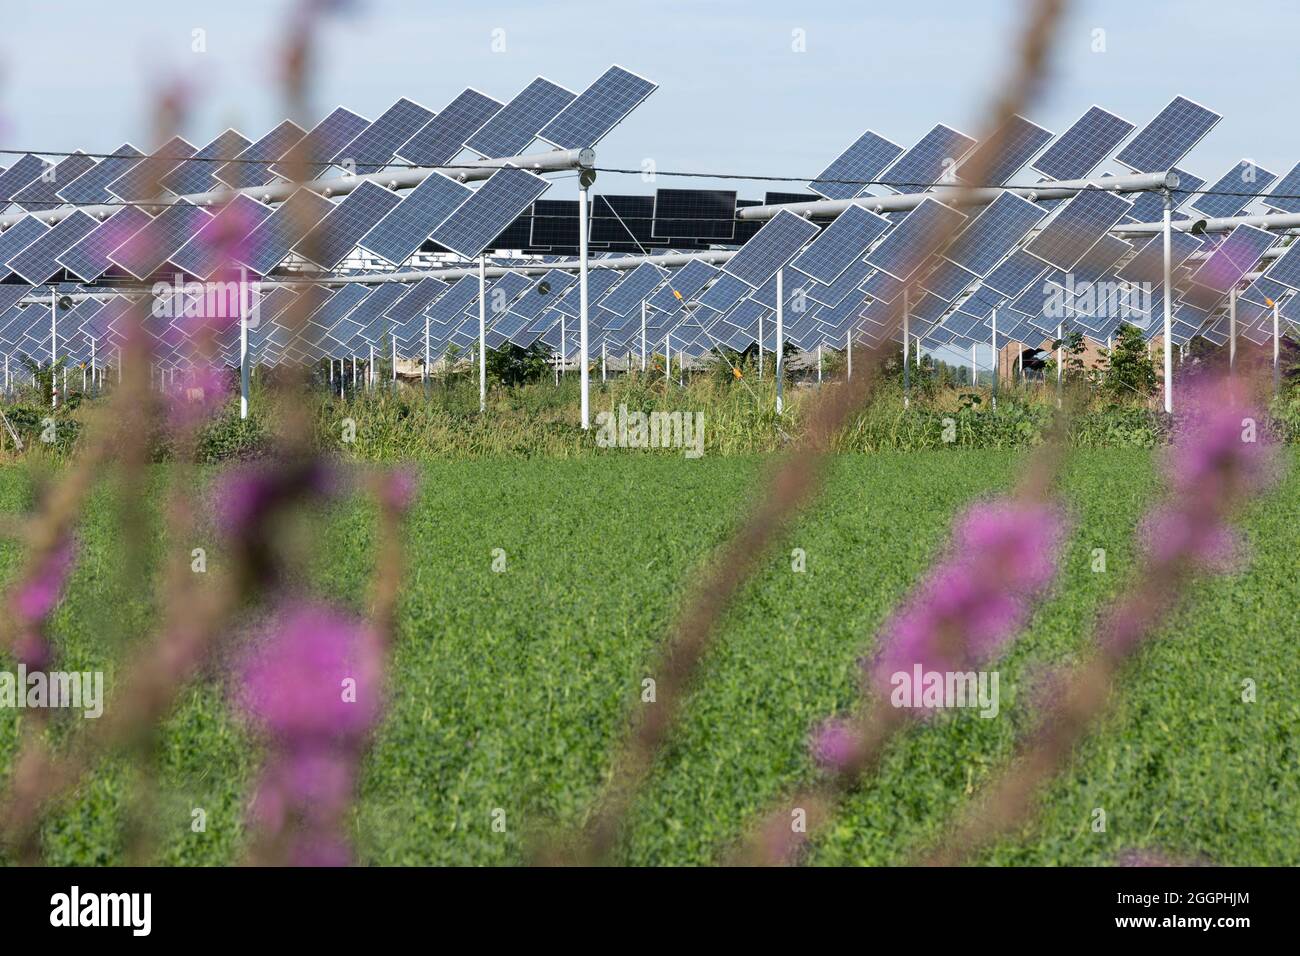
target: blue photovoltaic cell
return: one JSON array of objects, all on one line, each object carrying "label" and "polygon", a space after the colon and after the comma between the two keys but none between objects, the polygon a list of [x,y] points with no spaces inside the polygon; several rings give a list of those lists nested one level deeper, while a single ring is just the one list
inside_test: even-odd
[{"label": "blue photovoltaic cell", "polygon": [[1271,195],[1263,197],[1263,205],[1290,213],[1300,212],[1300,163],[1298,163],[1273,187]]},{"label": "blue photovoltaic cell", "polygon": [[[6,262],[48,232],[50,228],[34,217],[26,216],[0,234],[0,263]],[[0,270],[0,277],[7,274],[7,270]]]},{"label": "blue photovoltaic cell", "polygon": [[263,223],[272,213],[271,208],[245,195],[239,195],[216,211],[211,221],[205,225],[187,242],[169,258],[170,262],[189,274],[205,280],[222,268],[230,265],[231,254],[251,232]]},{"label": "blue photovoltaic cell", "polygon": [[809,186],[818,194],[832,200],[852,198],[866,191],[867,184],[875,180],[877,176],[903,153],[903,148],[874,132],[869,130],[830,164]]},{"label": "blue photovoltaic cell", "polygon": [[937,124],[919,142],[904,153],[879,177],[881,183],[900,193],[922,192],[931,185],[939,182],[970,150],[975,144],[975,140],[942,124]]},{"label": "blue photovoltaic cell", "polygon": [[634,270],[610,293],[600,301],[601,308],[620,316],[625,316],[634,309],[639,307],[640,303],[668,277],[669,272],[650,263],[643,263]]},{"label": "blue photovoltaic cell", "polygon": [[270,167],[273,172],[291,181],[296,177],[303,182],[318,178],[326,171],[343,148],[353,141],[370,126],[370,121],[340,105],[312,129],[305,137],[295,144]]},{"label": "blue photovoltaic cell", "polygon": [[328,199],[306,189],[299,189],[277,208],[242,244],[248,250],[240,261],[258,274],[266,275],[288,255],[292,246],[335,207]]},{"label": "blue photovoltaic cell", "polygon": [[647,300],[648,306],[661,312],[674,313],[691,300],[719,272],[716,268],[696,259],[670,275],[661,289]]},{"label": "blue photovoltaic cell", "polygon": [[270,167],[272,163],[280,158],[306,135],[305,131],[291,120],[286,120],[248,147],[233,160],[219,167],[213,174],[217,179],[233,188],[244,188],[266,185],[277,177]]},{"label": "blue photovoltaic cell", "polygon": [[160,179],[161,186],[180,196],[199,194],[223,189],[224,185],[215,178],[215,174],[225,161],[235,158],[251,145],[251,141],[234,129],[228,129]]},{"label": "blue photovoltaic cell", "polygon": [[431,234],[434,241],[466,258],[475,258],[526,208],[548,188],[549,184],[545,179],[509,166],[498,171],[485,182],[445,221]]},{"label": "blue photovoltaic cell", "polygon": [[478,300],[478,278],[466,275],[455,283],[426,310],[432,322],[444,324],[461,315],[469,304]]},{"label": "blue photovoltaic cell", "polygon": [[[1157,235],[1138,248],[1132,259],[1122,267],[1118,273],[1118,277],[1125,281],[1158,284],[1163,283],[1163,237]],[[1171,269],[1176,269],[1204,244],[1199,238],[1187,232],[1171,231],[1170,236]]]},{"label": "blue photovoltaic cell", "polygon": [[[567,289],[578,281],[577,277],[559,270],[550,270],[536,281],[529,290],[514,303],[511,309],[513,313],[529,320],[535,319],[544,311],[552,306]],[[542,282],[549,286],[549,292],[541,293]]]},{"label": "blue photovoltaic cell", "polygon": [[1007,297],[1016,297],[1046,272],[1046,268],[1042,262],[1021,249],[1017,249],[984,279],[984,285]]},{"label": "blue photovoltaic cell", "polygon": [[19,192],[41,176],[52,164],[32,154],[26,154],[0,175],[0,209],[4,208],[15,194]]},{"label": "blue photovoltaic cell", "polygon": [[110,267],[109,254],[128,238],[136,233],[150,222],[150,216],[138,207],[129,206],[121,209],[84,238],[56,258],[71,273],[86,281],[92,281],[101,275]]},{"label": "blue photovoltaic cell", "polygon": [[114,156],[102,160],[71,182],[60,186],[57,195],[66,202],[85,205],[110,203],[113,197],[106,187],[110,183],[136,165],[143,158],[143,154],[129,143],[124,143],[113,151]]},{"label": "blue photovoltaic cell", "polygon": [[1275,174],[1247,160],[1243,160],[1232,168],[1202,195],[1197,196],[1191,204],[1193,208],[1211,218],[1225,218],[1238,215],[1256,197],[1268,189],[1277,178]]},{"label": "blue photovoltaic cell", "polygon": [[57,193],[63,184],[70,184],[82,175],[96,166],[96,161],[83,153],[75,153],[60,160],[47,175],[42,175],[12,196],[12,201],[27,211],[36,211],[53,209],[63,204]]},{"label": "blue photovoltaic cell", "polygon": [[831,285],[823,285],[819,283],[813,283],[807,287],[807,295],[810,300],[829,307],[837,306],[851,293],[859,291],[864,281],[873,271],[873,267],[863,261],[852,263]]},{"label": "blue photovoltaic cell", "polygon": [[1097,106],[1093,106],[1049,147],[1043,153],[1030,167],[1052,180],[1069,180],[1087,177],[1135,128],[1133,124]]},{"label": "blue photovoltaic cell", "polygon": [[294,245],[293,251],[325,269],[334,269],[355,248],[362,237],[401,202],[401,198],[393,192],[370,181],[363,181],[357,188],[343,198],[325,217]]},{"label": "blue photovoltaic cell", "polygon": [[473,193],[470,188],[440,173],[433,173],[403,197],[398,205],[375,225],[361,240],[360,245],[382,257],[394,265],[399,265],[412,255],[436,228]]},{"label": "blue photovoltaic cell", "polygon": [[145,160],[135,164],[105,188],[118,199],[128,202],[140,202],[157,198],[164,190],[160,186],[161,178],[195,153],[196,148],[180,136],[176,136]]},{"label": "blue photovoltaic cell", "polygon": [[[589,302],[597,301],[614,287],[624,276],[616,270],[596,268],[590,271],[588,277]],[[571,286],[566,294],[556,302],[556,309],[568,316],[577,317],[580,311],[579,290],[576,286]]]},{"label": "blue photovoltaic cell", "polygon": [[178,248],[190,239],[206,223],[212,218],[205,210],[186,201],[181,201],[167,207],[138,232],[120,245],[109,255],[109,261],[119,266],[138,279],[144,279],[154,274]]},{"label": "blue photovoltaic cell", "polygon": [[977,215],[955,239],[945,253],[946,258],[981,277],[992,271],[1007,253],[1046,215],[1045,211],[1032,202],[1010,192],[1004,192]]},{"label": "blue photovoltaic cell", "polygon": [[793,268],[825,285],[833,283],[845,269],[862,259],[870,245],[891,226],[889,221],[856,205],[848,208],[818,235],[791,263]]},{"label": "blue photovoltaic cell", "polygon": [[724,271],[757,288],[784,267],[819,230],[810,222],[786,211],[779,211],[776,216],[767,222],[723,267]]},{"label": "blue photovoltaic cell", "polygon": [[[1135,222],[1146,223],[1162,221],[1164,199],[1159,191],[1149,190],[1130,196],[1134,204],[1127,218]],[[1172,209],[1176,210],[1206,185],[1204,180],[1175,166],[1173,170],[1179,177],[1180,186],[1172,191],[1171,200]],[[1173,219],[1181,219],[1186,217],[1174,214]]]},{"label": "blue photovoltaic cell", "polygon": [[[1244,224],[1236,227],[1209,257],[1192,274],[1189,281],[1225,295],[1248,272],[1256,265],[1271,246],[1274,238],[1268,231]],[[1285,283],[1285,279],[1269,270],[1269,277]]]},{"label": "blue photovoltaic cell", "polygon": [[1133,248],[1129,243],[1115,236],[1106,234],[1075,264],[1076,281],[1083,279],[1091,281],[1098,281],[1112,270],[1116,263],[1132,252]]},{"label": "blue photovoltaic cell", "polygon": [[1024,248],[1028,252],[1057,268],[1068,271],[1095,243],[1129,211],[1131,203],[1108,191],[1090,188],[1084,190],[1068,201],[1055,216]]},{"label": "blue photovoltaic cell", "polygon": [[0,287],[0,325],[4,322],[3,316],[11,309],[25,296],[29,294],[31,290],[20,285],[5,285]]},{"label": "blue photovoltaic cell", "polygon": [[310,316],[311,322],[323,334],[330,330],[371,295],[371,290],[365,286],[358,283],[348,283],[338,290]]},{"label": "blue photovoltaic cell", "polygon": [[1150,173],[1169,169],[1186,156],[1196,145],[1221,119],[1220,115],[1182,96],[1177,96],[1117,154],[1116,161],[1138,172]]},{"label": "blue photovoltaic cell", "polygon": [[922,264],[922,251],[927,243],[933,243],[933,237],[950,235],[959,229],[966,220],[964,215],[934,200],[925,199],[906,216],[867,257],[867,261],[896,279],[906,282]]},{"label": "blue photovoltaic cell", "polygon": [[374,172],[387,166],[392,159],[397,149],[431,120],[435,114],[431,111],[410,100],[404,98],[399,100],[353,140],[342,148],[334,158],[335,163],[341,165],[348,161],[353,164],[351,168],[357,173]]},{"label": "blue photovoltaic cell", "polygon": [[967,288],[980,278],[952,262],[946,260],[941,262],[931,275],[922,280],[921,284],[925,289],[941,298],[945,302],[952,302]]},{"label": "blue photovoltaic cell", "polygon": [[862,282],[860,289],[874,299],[885,302],[893,302],[903,290],[904,284],[888,274],[871,266],[874,271]]},{"label": "blue photovoltaic cell", "polygon": [[1239,310],[1242,303],[1252,303],[1262,308],[1271,308],[1272,301],[1279,301],[1290,294],[1292,290],[1267,276],[1258,276],[1245,290],[1238,295]]},{"label": "blue photovoltaic cell", "polygon": [[614,65],[574,100],[538,133],[540,138],[562,149],[577,149],[593,146],[656,89],[656,84]]},{"label": "blue photovoltaic cell", "polygon": [[722,274],[713,283],[697,300],[698,305],[717,312],[724,312],[732,308],[738,302],[752,291],[749,285],[730,275]]},{"label": "blue photovoltaic cell", "polygon": [[1294,243],[1265,271],[1265,276],[1274,282],[1283,284],[1293,289],[1300,289],[1300,243]]},{"label": "blue photovoltaic cell", "polygon": [[502,103],[473,89],[466,89],[397,150],[397,155],[406,162],[423,166],[440,166],[451,162],[464,148],[465,141],[503,107]]},{"label": "blue photovoltaic cell", "polygon": [[958,178],[968,182],[966,171],[987,164],[986,169],[980,175],[981,182],[970,185],[1000,186],[1013,176],[1053,138],[1053,133],[1019,115],[1013,115],[992,137],[972,150],[958,170]]},{"label": "blue photovoltaic cell", "polygon": [[538,132],[576,98],[575,94],[539,76],[470,137],[466,145],[485,158],[503,158],[518,155],[536,138]]},{"label": "blue photovoltaic cell", "polygon": [[78,210],[59,222],[19,253],[8,260],[8,268],[31,285],[39,285],[44,283],[60,270],[61,266],[56,257],[81,240],[99,225],[94,218]]},{"label": "blue photovoltaic cell", "polygon": [[447,282],[428,276],[412,286],[403,286],[405,295],[387,309],[386,314],[395,324],[404,325],[425,310],[448,286]]}]

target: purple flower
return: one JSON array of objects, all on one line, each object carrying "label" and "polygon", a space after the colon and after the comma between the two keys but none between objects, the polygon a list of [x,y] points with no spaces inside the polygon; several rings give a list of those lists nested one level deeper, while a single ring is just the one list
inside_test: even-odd
[{"label": "purple flower", "polygon": [[58,601],[74,563],[76,555],[76,544],[71,536],[63,538],[42,561],[31,576],[20,584],[16,590],[13,601],[13,611],[18,621],[24,624],[31,625],[41,622],[51,613]]},{"label": "purple flower", "polygon": [[857,752],[859,740],[850,721],[838,718],[831,718],[824,721],[814,729],[809,742],[809,749],[815,761],[824,768],[831,770],[840,770],[848,766]]},{"label": "purple flower", "polygon": [[392,471],[382,479],[381,498],[387,507],[398,512],[405,512],[411,507],[418,493],[418,474],[411,468],[399,468]]},{"label": "purple flower", "polygon": [[295,469],[257,464],[239,466],[226,471],[215,480],[212,493],[212,509],[218,529],[229,537],[238,537],[254,532],[273,510],[295,494],[324,498],[334,497],[340,490],[342,484],[338,475],[323,463],[314,460],[303,469]]}]

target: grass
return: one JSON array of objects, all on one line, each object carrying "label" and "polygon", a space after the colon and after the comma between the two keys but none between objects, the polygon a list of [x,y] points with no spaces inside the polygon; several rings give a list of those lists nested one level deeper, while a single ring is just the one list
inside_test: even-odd
[{"label": "grass", "polygon": [[[409,529],[410,570],[402,597],[389,712],[365,768],[354,826],[363,861],[379,864],[505,864],[522,862],[532,835],[579,822],[597,794],[615,743],[684,589],[736,521],[765,462],[762,458],[611,453],[569,459],[489,459],[428,463]],[[635,812],[619,859],[636,864],[714,863],[766,802],[814,775],[803,745],[810,724],[855,702],[855,658],[870,647],[871,633],[942,546],[953,513],[971,499],[1009,486],[1021,451],[951,450],[840,456],[819,504],[769,557],[730,616],[669,748]],[[1300,476],[1294,467],[1283,489],[1244,518],[1253,554],[1248,572],[1205,582],[1127,673],[1112,713],[1045,796],[1041,821],[986,853],[985,863],[1109,864],[1121,850],[1149,847],[1226,864],[1300,864],[1300,656],[1295,637],[1294,529],[1300,516]],[[910,731],[895,742],[876,781],[855,795],[813,850],[816,864],[898,864],[938,835],[973,792],[1011,756],[1015,736],[1033,723],[1033,696],[1053,670],[1079,655],[1099,606],[1122,587],[1133,566],[1132,528],[1159,488],[1149,450],[1113,449],[1071,452],[1062,480],[1074,524],[1060,586],[1000,666],[1002,710],[993,721],[962,712]],[[258,746],[224,704],[225,670],[219,665],[188,691],[151,748],[161,787],[153,813],[161,863],[222,865],[241,858],[243,812],[258,760]],[[105,668],[111,693],[114,661],[147,631],[154,599],[117,582],[118,541],[112,499],[101,491],[81,529],[87,550],[54,622],[67,667]],[[43,841],[50,864],[122,863],[134,770],[122,758],[101,766],[47,821]],[[346,504],[322,519],[311,575],[322,593],[361,608],[374,549],[374,515],[362,504]],[[0,470],[0,511],[19,511],[30,496],[24,472]],[[0,773],[8,774],[21,716],[0,710]],[[0,547],[0,575],[12,575],[18,552]],[[207,832],[190,832],[194,807],[207,811]],[[807,572],[791,572],[790,550],[807,552]],[[1240,700],[1245,677],[1257,682],[1258,702]],[[1094,548],[1106,549],[1107,572],[1091,571]],[[506,551],[506,571],[490,570],[495,547]],[[1091,829],[1095,807],[1106,810],[1106,832]],[[505,833],[490,826],[496,808],[505,810]]]}]

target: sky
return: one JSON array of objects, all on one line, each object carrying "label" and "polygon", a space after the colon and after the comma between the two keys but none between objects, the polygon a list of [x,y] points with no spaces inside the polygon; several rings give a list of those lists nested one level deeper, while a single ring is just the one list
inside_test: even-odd
[{"label": "sky", "polygon": [[[312,95],[312,123],[340,103],[373,119],[402,95],[436,111],[468,85],[506,101],[539,74],[578,92],[613,62],[658,82],[660,88],[597,147],[597,165],[639,169],[647,158],[659,169],[811,178],[868,127],[908,147],[938,121],[975,135],[991,88],[1004,76],[1025,4],[1020,0],[926,0],[916,3],[707,0],[662,0],[648,5],[564,1],[433,4],[407,0],[354,0],[323,24]],[[286,116],[275,59],[293,4],[272,0],[102,3],[98,0],[43,0],[6,13],[6,55],[0,67],[0,145],[13,149],[107,152],[128,140],[143,149],[150,145],[150,97],[170,79],[190,88],[193,108],[182,132],[197,146],[232,125],[254,140]],[[1058,134],[1095,103],[1141,126],[1177,93],[1198,100],[1226,117],[1182,165],[1211,182],[1245,157],[1281,175],[1300,159],[1300,123],[1287,122],[1300,65],[1269,41],[1300,28],[1300,6],[1290,0],[1230,3],[1199,0],[1075,3],[1058,39],[1048,84],[1026,115]],[[714,183],[603,174],[594,192],[650,193],[658,185],[704,188]],[[736,184],[743,198],[802,184]],[[575,189],[573,180],[557,183],[547,196],[566,199]]]}]

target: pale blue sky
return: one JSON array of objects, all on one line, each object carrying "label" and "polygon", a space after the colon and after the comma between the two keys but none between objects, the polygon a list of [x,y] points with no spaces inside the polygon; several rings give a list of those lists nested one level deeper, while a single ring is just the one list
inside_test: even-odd
[{"label": "pale blue sky", "polygon": [[[578,91],[613,61],[657,81],[661,88],[598,147],[598,164],[635,167],[652,157],[660,168],[812,176],[867,127],[908,146],[937,121],[974,133],[986,92],[1003,71],[1022,3],[1001,0],[799,3],[665,0],[650,4],[567,2],[423,3],[406,0],[356,0],[353,12],[334,17],[324,31],[315,95],[318,115],[341,103],[372,118],[402,95],[438,110],[467,84],[506,100],[539,73]],[[0,138],[6,147],[103,152],[127,139],[148,146],[147,95],[165,75],[186,77],[195,89],[197,110],[185,133],[198,146],[230,124],[255,138],[283,118],[272,57],[289,5],[271,0],[103,3],[98,0],[46,0],[6,11],[5,56],[0,72]],[[1203,0],[1076,3],[1060,38],[1048,93],[1027,114],[1058,133],[1095,102],[1142,126],[1175,94],[1186,94],[1226,116],[1184,165],[1211,181],[1245,156],[1282,174],[1300,157],[1300,131],[1292,102],[1300,69],[1278,38],[1294,37],[1300,24],[1300,5],[1284,0],[1231,3]],[[596,191],[646,193],[654,187],[635,178],[605,176]],[[191,52],[191,30],[206,29],[207,53]],[[504,30],[506,52],[492,52],[494,29]],[[791,50],[796,28],[806,34],[806,53]],[[1105,30],[1105,52],[1093,52],[1094,30]],[[766,185],[740,184],[741,195],[760,196]],[[556,198],[570,192],[571,180],[550,191]],[[706,185],[661,179],[660,185]]]}]

